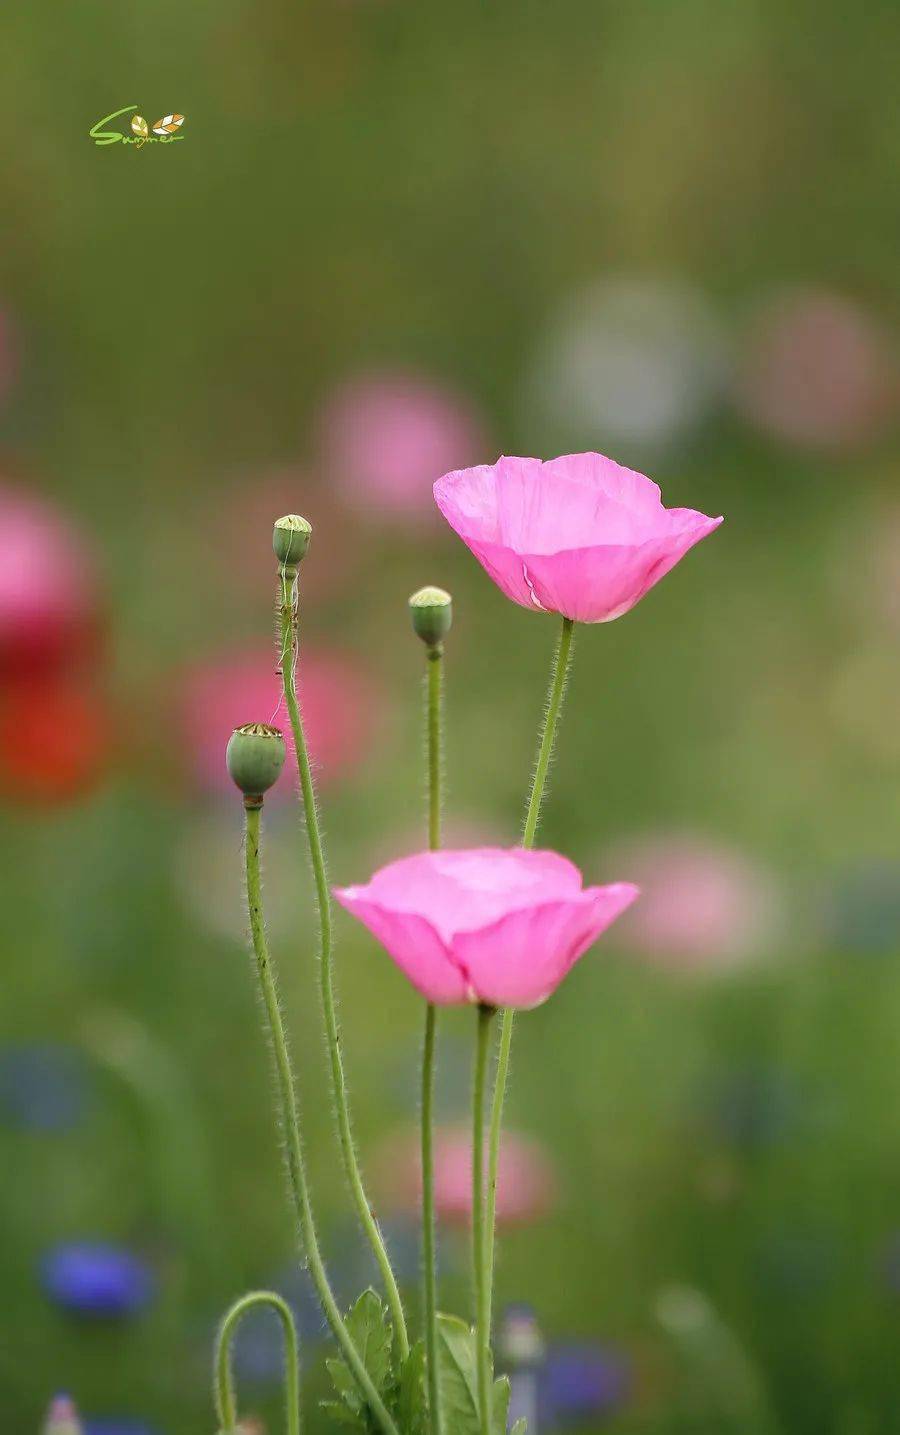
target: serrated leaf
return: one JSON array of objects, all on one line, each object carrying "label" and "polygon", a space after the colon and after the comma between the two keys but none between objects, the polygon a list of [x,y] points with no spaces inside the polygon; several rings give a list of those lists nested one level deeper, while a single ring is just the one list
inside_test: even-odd
[{"label": "serrated leaf", "polygon": [[477,1362],[474,1330],[457,1317],[438,1314],[438,1357],[440,1390],[445,1429],[455,1435],[479,1435],[480,1426],[477,1387]]},{"label": "serrated leaf", "polygon": [[493,1435],[507,1435],[507,1428],[511,1389],[509,1380],[506,1376],[502,1376],[493,1382],[492,1393],[492,1413],[491,1426]]},{"label": "serrated leaf", "polygon": [[348,1332],[377,1390],[381,1393],[390,1381],[392,1362],[393,1334],[384,1306],[374,1290],[369,1289],[361,1295],[349,1313],[346,1321]]},{"label": "serrated leaf", "polygon": [[425,1431],[427,1422],[427,1402],[425,1390],[425,1349],[423,1341],[418,1341],[411,1349],[399,1372],[394,1404],[394,1412],[402,1435],[419,1435]]},{"label": "serrated leaf", "polygon": [[341,1401],[323,1401],[319,1402],[321,1410],[326,1411],[331,1418],[339,1423],[358,1429],[366,1429],[366,1422],[363,1416],[352,1411]]}]

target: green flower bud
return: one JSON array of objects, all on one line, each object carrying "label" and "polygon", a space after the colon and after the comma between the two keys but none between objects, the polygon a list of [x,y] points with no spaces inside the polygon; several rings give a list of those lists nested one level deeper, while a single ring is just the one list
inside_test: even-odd
[{"label": "green flower bud", "polygon": [[231,778],[246,797],[258,798],[261,802],[263,794],[277,781],[285,762],[286,750],[283,735],[279,729],[262,723],[249,723],[235,729],[227,745],[226,762]]},{"label": "green flower bud", "polygon": [[445,590],[432,586],[426,586],[414,593],[409,600],[409,605],[414,631],[429,647],[436,647],[450,630],[452,619],[452,598]]},{"label": "green flower bud", "polygon": [[306,554],[309,545],[312,529],[311,524],[304,518],[296,514],[288,514],[275,522],[273,534],[273,550],[281,566],[296,567]]}]

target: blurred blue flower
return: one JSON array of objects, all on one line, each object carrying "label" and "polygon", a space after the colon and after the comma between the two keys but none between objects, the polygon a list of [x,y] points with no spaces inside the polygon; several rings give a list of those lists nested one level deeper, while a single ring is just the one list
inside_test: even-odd
[{"label": "blurred blue flower", "polygon": [[625,1402],[630,1393],[632,1380],[630,1365],[626,1357],[618,1350],[590,1342],[570,1342],[551,1346],[539,1377],[538,1398],[541,1428],[549,1430],[611,1414]]},{"label": "blurred blue flower", "polygon": [[19,1128],[48,1132],[61,1131],[74,1127],[82,1118],[87,1104],[87,1088],[83,1060],[74,1048],[49,1043],[16,1043],[0,1051],[0,1116]]},{"label": "blurred blue flower", "polygon": [[63,1243],[49,1251],[41,1260],[41,1279],[44,1290],[51,1300],[66,1310],[79,1315],[102,1318],[117,1318],[137,1314],[152,1298],[155,1292],[155,1282],[152,1272],[142,1259],[124,1248],[98,1242]]},{"label": "blurred blue flower", "polygon": [[895,863],[885,861],[870,863],[847,872],[837,879],[830,898],[827,927],[830,944],[841,951],[879,956],[895,955],[900,949],[900,867]]},{"label": "blurred blue flower", "polygon": [[787,1136],[797,1125],[804,1111],[800,1091],[787,1072],[773,1066],[756,1065],[732,1070],[721,1074],[709,1083],[702,1098],[707,1123],[715,1136],[737,1146],[747,1149],[758,1149],[776,1144]]}]

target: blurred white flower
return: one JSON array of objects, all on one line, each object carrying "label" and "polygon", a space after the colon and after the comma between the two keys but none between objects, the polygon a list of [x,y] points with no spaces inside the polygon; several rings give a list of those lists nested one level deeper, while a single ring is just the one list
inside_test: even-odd
[{"label": "blurred white flower", "polygon": [[728,352],[723,330],[708,299],[688,282],[625,276],[602,278],[569,297],[551,322],[526,382],[525,415],[537,414],[552,434],[565,432],[568,447],[610,449],[617,445],[632,446],[639,451],[658,450],[678,441],[705,418],[728,383]]}]

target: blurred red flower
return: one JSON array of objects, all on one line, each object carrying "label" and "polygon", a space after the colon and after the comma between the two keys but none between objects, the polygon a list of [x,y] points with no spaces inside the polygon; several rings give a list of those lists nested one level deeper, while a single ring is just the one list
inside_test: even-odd
[{"label": "blurred red flower", "polygon": [[49,805],[74,801],[93,789],[109,767],[113,740],[113,726],[107,702],[92,683],[65,674],[40,677],[23,677],[6,685],[0,697],[0,783],[4,800]]}]

